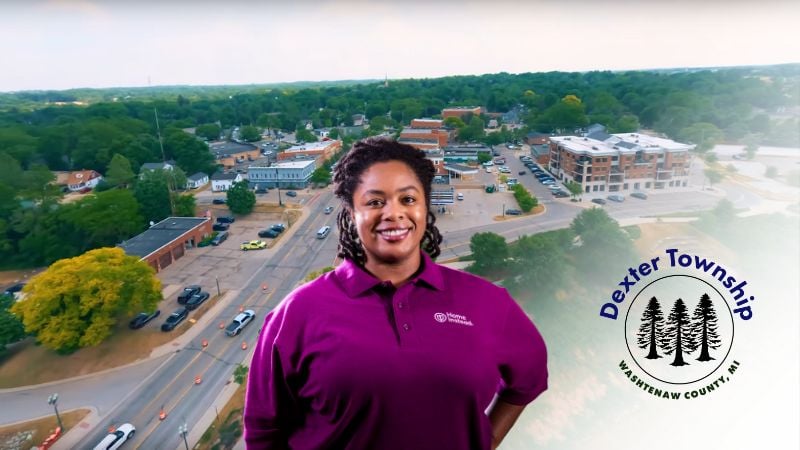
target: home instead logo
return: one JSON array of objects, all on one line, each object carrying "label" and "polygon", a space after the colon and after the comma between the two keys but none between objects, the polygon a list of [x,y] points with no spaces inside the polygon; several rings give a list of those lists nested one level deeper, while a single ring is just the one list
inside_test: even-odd
[{"label": "home instead logo", "polygon": [[[755,296],[746,294],[747,281],[739,281],[724,267],[709,259],[681,252],[677,249],[666,249],[666,258],[657,257],[630,269],[611,295],[610,300],[602,305],[599,312],[600,317],[616,321],[624,310],[624,338],[630,357],[619,361],[619,369],[636,387],[653,396],[671,400],[692,399],[707,395],[729,382],[731,377],[741,364],[732,357],[735,322],[752,320]],[[657,276],[660,270],[670,269],[670,275]],[[630,299],[626,310],[622,307]]]}]

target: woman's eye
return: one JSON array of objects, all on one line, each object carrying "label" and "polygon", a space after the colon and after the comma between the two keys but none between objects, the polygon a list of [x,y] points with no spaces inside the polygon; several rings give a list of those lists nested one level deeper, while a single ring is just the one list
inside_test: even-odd
[{"label": "woman's eye", "polygon": [[375,199],[367,202],[367,205],[371,207],[375,207],[380,206],[384,203],[380,200]]},{"label": "woman's eye", "polygon": [[404,200],[405,203],[410,204],[411,204],[415,203],[416,199],[413,197],[405,197]]}]

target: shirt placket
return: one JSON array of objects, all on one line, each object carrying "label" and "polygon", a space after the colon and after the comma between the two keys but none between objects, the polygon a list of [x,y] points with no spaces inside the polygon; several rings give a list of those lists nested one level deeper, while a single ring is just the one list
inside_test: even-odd
[{"label": "shirt placket", "polygon": [[412,290],[410,285],[405,285],[395,292],[391,300],[394,314],[395,326],[398,332],[401,347],[407,347],[412,346],[418,341],[417,336],[418,332],[415,328],[410,300]]}]

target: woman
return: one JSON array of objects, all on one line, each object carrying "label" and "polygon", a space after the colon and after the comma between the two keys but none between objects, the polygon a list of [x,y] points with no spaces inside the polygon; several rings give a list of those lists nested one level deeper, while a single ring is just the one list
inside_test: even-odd
[{"label": "woman", "polygon": [[344,260],[336,269],[293,291],[267,317],[250,368],[244,417],[247,448],[350,449],[495,449],[527,404],[547,388],[546,352],[542,338],[530,320],[505,290],[475,276],[438,265],[430,258],[438,256],[441,237],[429,208],[434,167],[421,150],[389,140],[370,139],[357,143],[340,161],[334,176],[335,193],[344,205],[338,216],[339,254]]}]

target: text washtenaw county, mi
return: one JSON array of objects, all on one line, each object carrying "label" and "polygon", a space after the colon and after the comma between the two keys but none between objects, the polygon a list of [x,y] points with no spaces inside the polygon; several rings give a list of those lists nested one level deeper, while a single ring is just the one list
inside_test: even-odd
[{"label": "text washtenaw county, mi", "polygon": [[[747,296],[744,291],[747,281],[738,282],[734,276],[729,275],[727,270],[712,260],[695,255],[682,253],[677,249],[666,249],[664,253],[668,255],[670,267],[692,268],[710,275],[718,280],[733,297],[736,307],[732,310],[743,320],[749,320],[754,315],[749,303],[756,299],[753,295]],[[660,257],[656,257],[647,262],[643,262],[634,268],[628,268],[628,275],[618,284],[621,288],[614,291],[611,296],[611,302],[604,303],[600,310],[600,316],[614,320],[618,318],[618,304],[622,303],[635,285],[653,273],[659,270]]]}]

